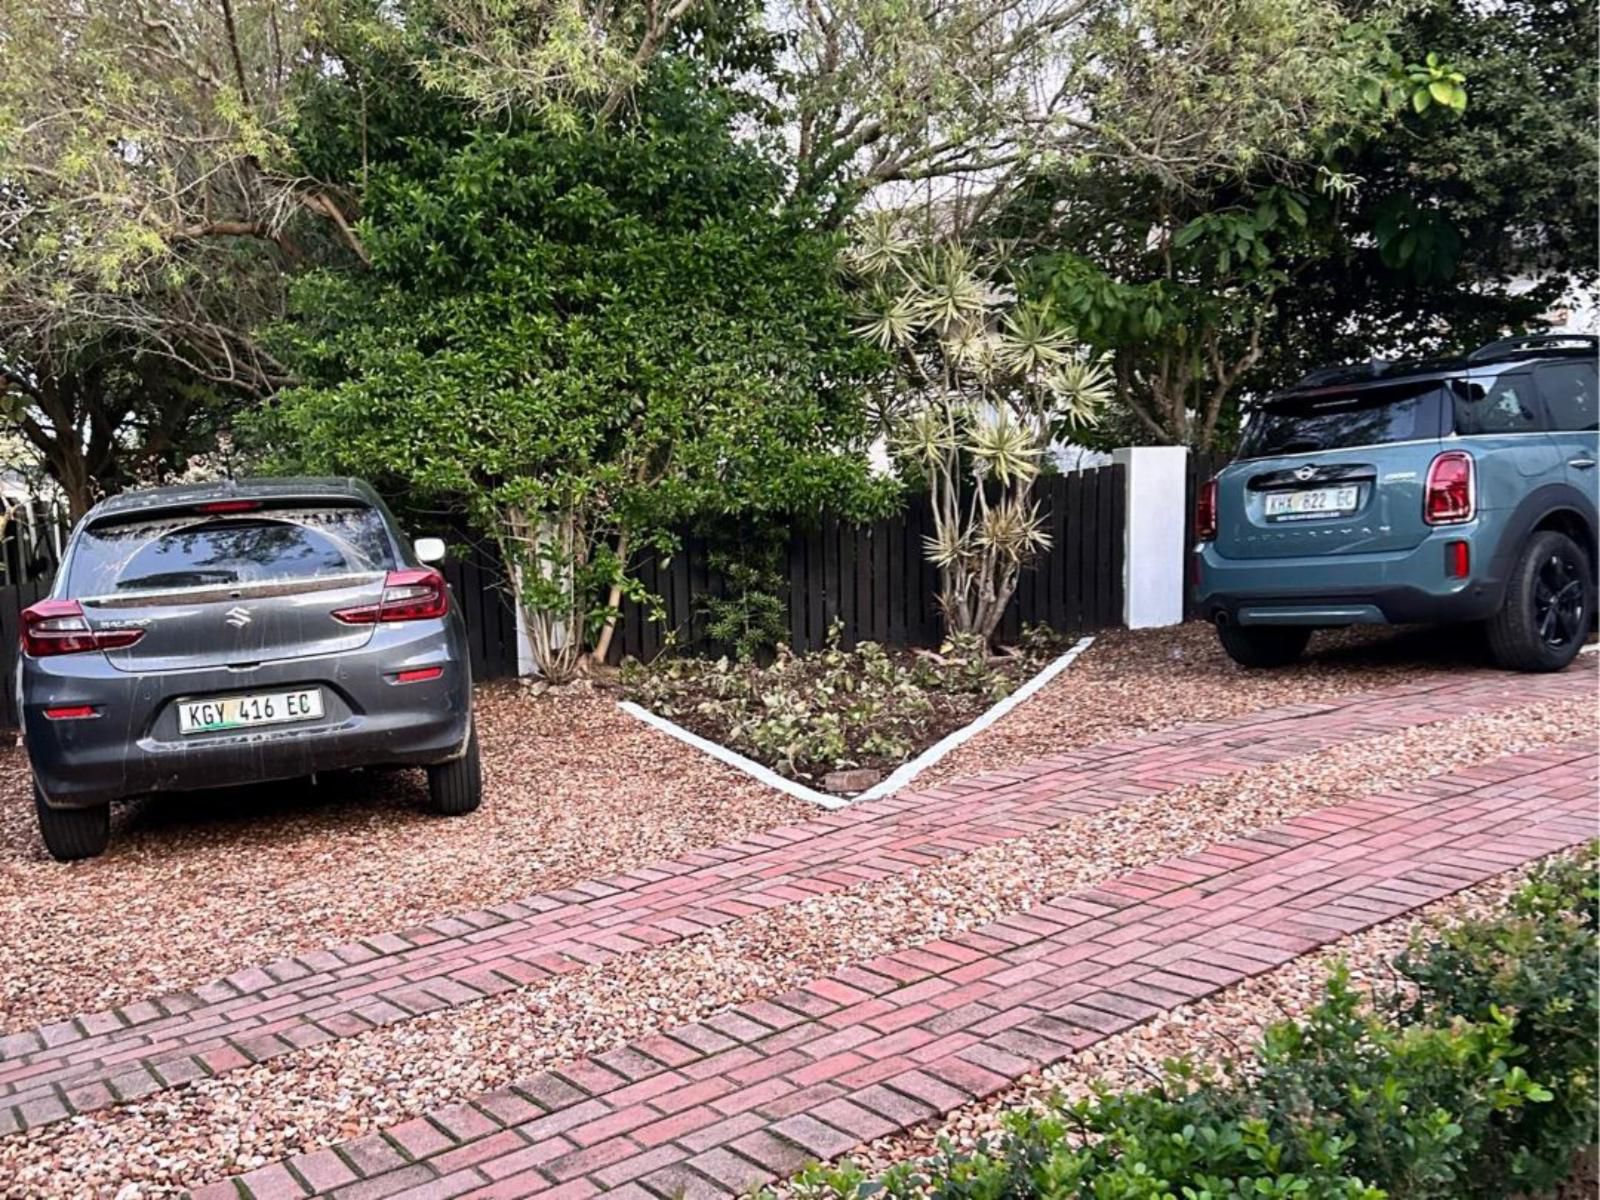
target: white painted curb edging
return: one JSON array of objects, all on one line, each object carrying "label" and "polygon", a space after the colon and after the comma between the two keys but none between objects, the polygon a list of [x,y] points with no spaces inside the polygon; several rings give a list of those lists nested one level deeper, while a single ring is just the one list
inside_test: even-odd
[{"label": "white painted curb edging", "polygon": [[630,701],[619,701],[618,707],[631,716],[790,796],[832,810],[887,796],[905,787],[912,779],[977,734],[995,723],[1063,672],[1095,639],[1090,635],[1079,640],[1010,695],[1003,698],[970,723],[953,732],[872,787],[851,798],[822,793],[784,777],[769,768],[730,749],[694,733]]},{"label": "white painted curb edging", "polygon": [[748,774],[767,785],[797,798],[828,809],[840,809],[852,802],[850,798],[821,793],[782,776],[763,765],[719,744],[702,737],[630,701],[618,701],[621,710],[666,734],[693,746],[725,764]]},{"label": "white painted curb edging", "polygon": [[872,800],[897,792],[911,782],[915,777],[974,736],[986,729],[1040,690],[1069,666],[1095,639],[1090,636],[1080,638],[1072,647],[1041,670],[1015,691],[1003,698],[967,725],[952,732],[914,759],[904,764],[879,783],[856,796],[853,802]]}]

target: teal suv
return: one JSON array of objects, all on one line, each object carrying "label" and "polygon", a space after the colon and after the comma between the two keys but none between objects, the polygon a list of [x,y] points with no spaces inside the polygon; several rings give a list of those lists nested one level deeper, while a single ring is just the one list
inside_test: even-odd
[{"label": "teal suv", "polygon": [[1505,668],[1552,671],[1569,664],[1588,635],[1595,611],[1597,540],[1597,339],[1545,334],[1494,342],[1458,360],[1345,367],[1316,372],[1252,410],[1237,458],[1199,490],[1191,577],[1197,601],[1232,659],[1251,668],[1284,665],[1300,655],[1313,629],[1359,624],[1472,623],[1484,627],[1494,656]]}]

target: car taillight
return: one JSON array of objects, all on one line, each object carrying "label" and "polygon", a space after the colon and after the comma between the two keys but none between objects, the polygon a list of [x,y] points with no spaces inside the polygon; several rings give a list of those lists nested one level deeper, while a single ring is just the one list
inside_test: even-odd
[{"label": "car taillight", "polygon": [[128,628],[95,631],[90,627],[78,602],[74,600],[43,600],[21,612],[20,629],[20,643],[24,654],[36,658],[126,647],[136,642],[143,636],[144,629]]},{"label": "car taillight", "polygon": [[346,624],[364,624],[436,618],[444,616],[448,610],[448,591],[442,575],[434,570],[412,568],[387,572],[382,600],[378,603],[333,611],[332,616]]},{"label": "car taillight", "polygon": [[1426,480],[1424,510],[1425,521],[1430,525],[1453,524],[1469,521],[1475,516],[1475,472],[1472,456],[1464,451],[1447,451],[1436,456],[1429,468]]},{"label": "car taillight", "polygon": [[1217,512],[1217,480],[1213,477],[1202,485],[1197,496],[1195,511],[1195,531],[1197,540],[1202,541],[1214,540],[1218,533]]},{"label": "car taillight", "polygon": [[257,500],[227,500],[199,504],[194,507],[195,512],[205,514],[228,514],[258,510],[262,507],[261,502]]}]

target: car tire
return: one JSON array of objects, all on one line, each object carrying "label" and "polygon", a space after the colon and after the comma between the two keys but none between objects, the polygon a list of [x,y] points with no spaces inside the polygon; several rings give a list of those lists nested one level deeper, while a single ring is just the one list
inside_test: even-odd
[{"label": "car tire", "polygon": [[1493,659],[1503,668],[1525,672],[1548,672],[1563,669],[1575,658],[1587,637],[1595,607],[1595,588],[1589,556],[1574,540],[1559,531],[1545,530],[1532,535],[1509,576],[1501,609],[1487,623],[1486,630]]},{"label": "car tire", "polygon": [[475,726],[469,737],[466,753],[455,760],[427,767],[430,802],[434,811],[444,815],[460,815],[472,812],[480,806],[482,795],[481,770],[478,739]]},{"label": "car tire", "polygon": [[1282,667],[1294,663],[1300,656],[1308,643],[1312,630],[1306,627],[1290,626],[1255,626],[1247,627],[1230,624],[1221,624],[1216,627],[1222,647],[1233,661],[1247,668],[1258,669]]},{"label": "car tire", "polygon": [[64,863],[99,856],[108,846],[110,829],[110,807],[109,803],[83,808],[52,808],[45,800],[36,782],[33,788],[38,826],[47,849],[53,858]]}]

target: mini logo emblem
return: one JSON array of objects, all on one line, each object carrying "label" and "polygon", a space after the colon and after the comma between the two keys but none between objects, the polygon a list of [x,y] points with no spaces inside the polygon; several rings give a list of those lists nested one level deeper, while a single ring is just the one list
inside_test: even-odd
[{"label": "mini logo emblem", "polygon": [[1299,468],[1294,472],[1295,478],[1300,481],[1305,481],[1311,479],[1316,473],[1317,469],[1313,466],[1307,465]]},{"label": "mini logo emblem", "polygon": [[236,606],[228,611],[225,618],[227,623],[237,628],[242,628],[250,623],[252,618],[249,610],[242,606]]}]

